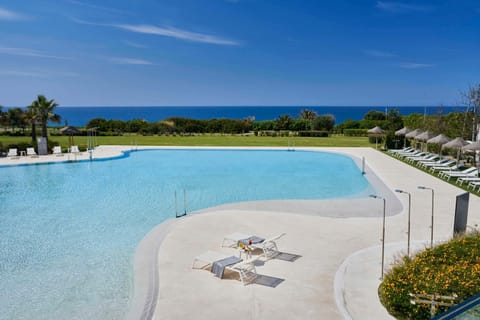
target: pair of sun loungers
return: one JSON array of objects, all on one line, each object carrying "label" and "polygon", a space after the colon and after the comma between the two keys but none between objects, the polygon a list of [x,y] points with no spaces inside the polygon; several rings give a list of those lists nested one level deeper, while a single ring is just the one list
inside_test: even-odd
[{"label": "pair of sun loungers", "polygon": [[239,248],[241,257],[242,250],[252,251],[258,249],[262,251],[261,255],[252,256],[247,254],[248,258],[244,260],[239,257],[214,251],[208,251],[196,257],[193,262],[192,268],[199,268],[204,269],[210,266],[212,273],[219,278],[223,277],[224,269],[238,274],[241,282],[245,285],[254,281],[257,277],[255,262],[261,257],[268,259],[273,257],[279,253],[276,241],[285,235],[285,233],[266,239],[258,237],[253,235],[240,233],[234,233],[224,237],[221,247]]},{"label": "pair of sun loungers", "polygon": [[[33,147],[28,147],[26,150],[26,153],[24,153],[25,151],[21,151],[21,155],[24,155],[29,156],[33,158],[38,156]],[[7,157],[9,157],[12,159],[19,159],[18,153],[18,149],[14,148],[10,148],[7,154]]]},{"label": "pair of sun loungers", "polygon": [[[16,148],[10,148],[7,157],[9,157],[13,159],[17,159],[19,158],[18,153],[18,149]],[[33,158],[38,157],[38,155],[33,147],[27,147],[25,156],[29,156]],[[52,151],[52,155],[53,154],[57,156],[63,156],[62,150],[60,146],[54,146]],[[70,149],[70,153],[75,154],[79,154],[80,152],[78,146],[72,146]]]}]

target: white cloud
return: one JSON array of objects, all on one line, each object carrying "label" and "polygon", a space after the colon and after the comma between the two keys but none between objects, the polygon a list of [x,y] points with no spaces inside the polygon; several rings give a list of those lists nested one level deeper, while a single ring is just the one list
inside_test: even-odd
[{"label": "white cloud", "polygon": [[399,2],[377,1],[376,6],[378,9],[394,13],[419,12],[424,12],[431,11],[432,7],[430,6],[414,4]]},{"label": "white cloud", "polygon": [[23,71],[21,70],[0,70],[0,75],[17,77],[40,78],[47,78],[70,77],[75,77],[80,76],[79,74],[72,72],[57,71],[47,70]]},{"label": "white cloud", "polygon": [[27,18],[25,15],[17,13],[7,9],[0,7],[0,20],[9,20],[13,21],[18,20],[26,20]]},{"label": "white cloud", "polygon": [[10,55],[21,56],[38,57],[43,58],[60,59],[67,60],[71,59],[71,58],[59,56],[51,55],[47,53],[37,50],[24,48],[6,47],[0,47],[0,54],[6,54]]},{"label": "white cloud", "polygon": [[135,42],[128,40],[124,40],[123,42],[127,45],[131,47],[144,49],[147,48],[148,48],[148,46]]},{"label": "white cloud", "polygon": [[406,69],[416,69],[425,68],[429,68],[434,66],[433,64],[417,63],[406,62],[401,64],[400,67]]},{"label": "white cloud", "polygon": [[171,27],[159,27],[151,25],[138,25],[120,24],[115,25],[111,25],[117,28],[137,33],[156,35],[161,36],[174,38],[188,41],[220,45],[235,46],[240,45],[240,43],[236,41],[222,38],[216,36],[188,31],[175,28]]},{"label": "white cloud", "polygon": [[112,13],[119,14],[125,14],[128,13],[114,8],[102,6],[100,6],[84,2],[75,0],[65,0],[68,2],[72,4],[97,10],[100,10]]},{"label": "white cloud", "polygon": [[363,53],[369,56],[381,58],[391,58],[396,57],[396,55],[388,52],[376,50],[364,50]]},{"label": "white cloud", "polygon": [[152,65],[153,63],[149,61],[142,59],[133,58],[121,57],[112,57],[108,58],[108,60],[113,63],[118,64],[137,65]]},{"label": "white cloud", "polygon": [[231,46],[238,46],[242,44],[237,41],[223,38],[212,35],[188,31],[172,27],[161,27],[150,25],[113,24],[105,24],[87,21],[71,17],[70,19],[76,23],[88,25],[108,27],[112,27],[131,32],[145,34],[174,38],[187,41],[220,45]]}]

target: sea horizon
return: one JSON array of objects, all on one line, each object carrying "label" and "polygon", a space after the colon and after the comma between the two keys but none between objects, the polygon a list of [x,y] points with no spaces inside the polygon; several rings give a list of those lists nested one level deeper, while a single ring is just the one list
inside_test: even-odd
[{"label": "sea horizon", "polygon": [[[335,116],[335,124],[339,124],[347,120],[361,120],[368,111],[375,110],[381,112],[396,109],[404,116],[414,113],[427,114],[445,114],[451,112],[464,112],[467,107],[461,106],[401,106],[395,107],[373,106],[262,106],[248,106],[60,106],[56,108],[56,113],[61,115],[61,125],[86,126],[89,121],[96,118],[103,118],[107,120],[119,120],[126,121],[134,119],[141,119],[150,122],[155,122],[174,117],[182,117],[203,120],[224,118],[233,119],[244,119],[252,116],[256,121],[273,120],[282,115],[288,115],[293,118],[298,118],[302,109],[314,110],[318,115],[328,114]],[[52,126],[59,125],[51,122]]]}]

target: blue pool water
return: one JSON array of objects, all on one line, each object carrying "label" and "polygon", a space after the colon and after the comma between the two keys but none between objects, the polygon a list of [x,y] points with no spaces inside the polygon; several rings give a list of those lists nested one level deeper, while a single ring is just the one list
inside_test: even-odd
[{"label": "blue pool water", "polygon": [[149,230],[166,219],[175,217],[174,192],[181,194],[186,190],[188,211],[192,211],[220,204],[244,201],[274,199],[317,199],[339,197],[362,197],[374,191],[351,158],[330,153],[314,152],[215,150],[151,150],[131,153],[129,157],[114,160],[30,166],[0,167],[0,319],[121,319],[128,309],[133,290],[133,257],[136,246]]}]

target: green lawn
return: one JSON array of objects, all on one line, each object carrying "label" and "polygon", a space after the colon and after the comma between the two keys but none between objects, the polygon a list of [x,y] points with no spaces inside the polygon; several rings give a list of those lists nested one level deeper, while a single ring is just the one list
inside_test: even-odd
[{"label": "green lawn", "polygon": [[[341,135],[336,135],[324,138],[310,137],[264,137],[232,135],[210,135],[209,134],[196,136],[146,136],[136,135],[114,136],[101,136],[97,137],[97,145],[141,145],[164,146],[273,146],[286,147],[290,145],[297,147],[374,147],[374,144],[370,144],[367,137],[348,137]],[[0,136],[0,143],[6,148],[9,144],[24,143],[29,143],[30,137],[18,137]],[[58,143],[64,147],[68,146],[68,136],[51,136],[49,139]],[[73,142],[82,148],[87,146],[87,136],[75,136]]]}]

